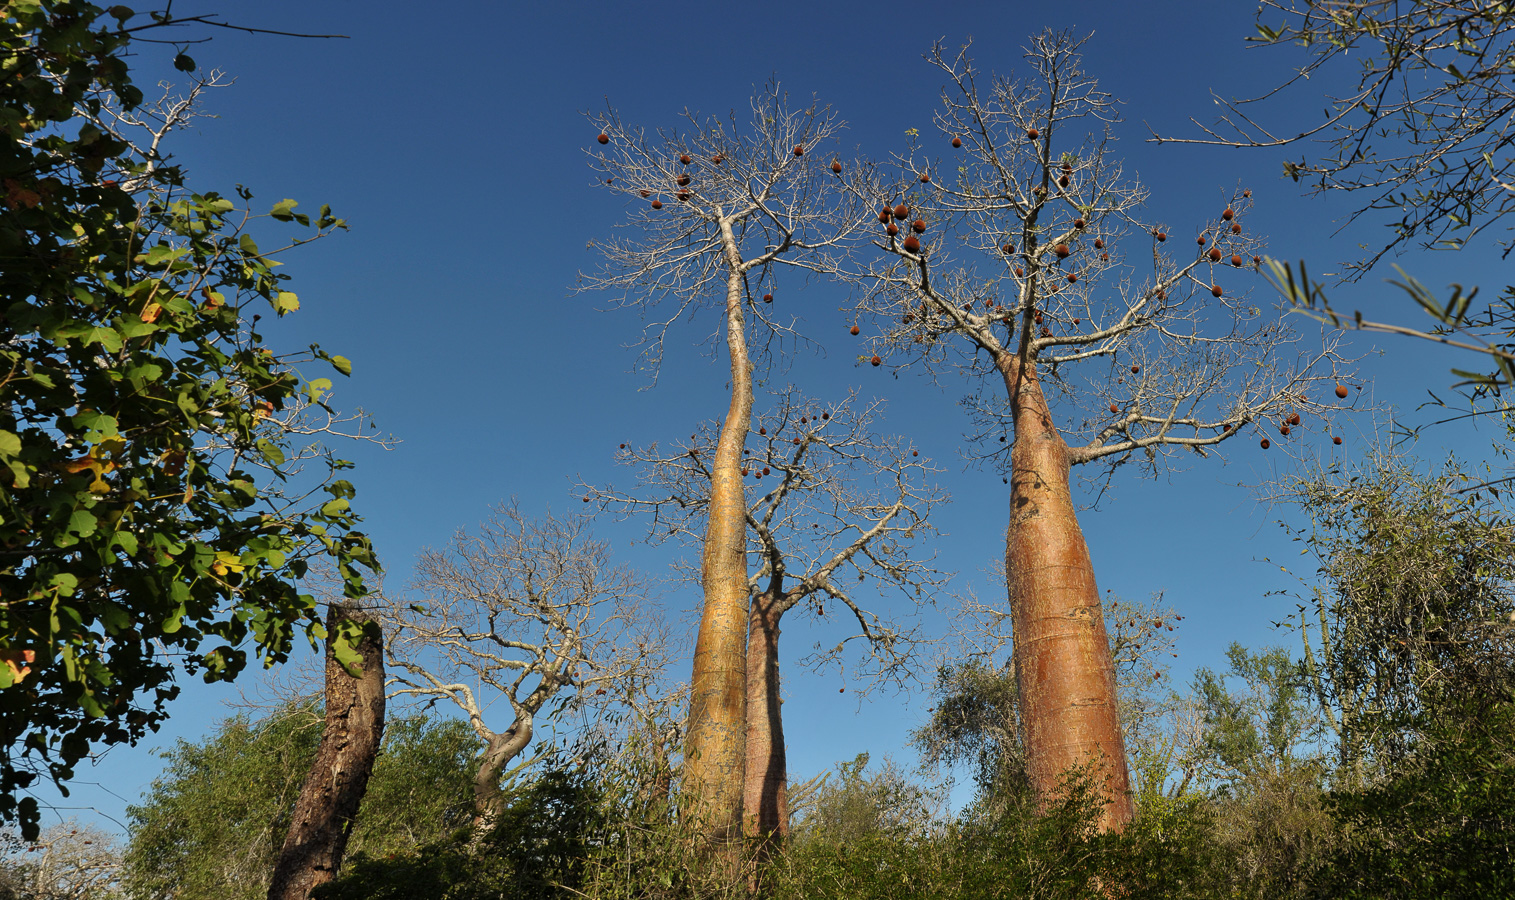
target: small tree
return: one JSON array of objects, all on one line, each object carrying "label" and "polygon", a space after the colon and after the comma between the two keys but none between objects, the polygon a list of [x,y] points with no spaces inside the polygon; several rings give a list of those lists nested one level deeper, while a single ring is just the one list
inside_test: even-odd
[{"label": "small tree", "polygon": [[[829,599],[844,607],[857,626],[857,633],[812,656],[811,664],[839,663],[848,643],[862,641],[862,663],[853,670],[864,679],[901,681],[912,674],[920,635],[861,606],[843,573],[897,592],[914,608],[946,579],[911,552],[931,532],[930,513],[946,496],[924,480],[931,466],[903,441],[874,434],[880,402],[859,406],[855,397],[831,405],[808,399],[791,389],[778,395],[773,408],[753,419],[763,446],[743,458],[741,473],[759,491],[748,507],[749,552],[759,561],[748,581],[746,764],[744,799],[745,834],[766,847],[789,832],[786,755],[780,704],[779,647],[780,623],[785,614],[804,603],[820,618]],[[715,426],[702,426],[686,446],[622,449],[621,462],[638,467],[638,486],[630,492],[585,488],[588,499],[623,512],[646,516],[653,543],[671,538],[697,541],[697,528],[710,510],[711,450],[718,438]]]},{"label": "small tree", "polygon": [[[415,590],[424,596],[424,604],[391,603],[381,613],[391,670],[389,695],[456,704],[485,745],[474,781],[475,824],[482,834],[507,802],[500,783],[547,753],[551,745],[532,757],[517,761],[536,735],[538,724],[568,708],[599,709],[640,690],[662,671],[666,636],[656,610],[640,592],[638,575],[611,562],[608,545],[591,537],[582,518],[527,519],[516,505],[500,506],[475,535],[460,530],[445,551],[425,550],[418,563]],[[499,699],[509,706],[510,718],[503,728],[488,710]]]},{"label": "small tree", "polygon": [[[983,86],[965,51],[951,58],[937,45],[929,58],[949,82],[935,124],[963,161],[933,166],[918,146],[900,163],[917,178],[910,194],[878,197],[885,230],[911,223],[909,236],[879,236],[883,260],[869,274],[872,288],[861,304],[881,325],[874,362],[894,354],[935,367],[954,361],[982,392],[974,407],[987,434],[1013,434],[1010,450],[991,454],[1007,471],[1011,507],[1006,563],[1029,778],[1041,796],[1052,796],[1067,771],[1103,759],[1104,828],[1119,828],[1133,813],[1113,668],[1092,564],[1078,524],[1069,478],[1071,466],[1098,464],[1105,479],[1126,462],[1142,462],[1154,473],[1180,454],[1206,457],[1220,444],[1246,432],[1260,434],[1263,448],[1296,432],[1324,429],[1341,361],[1332,338],[1319,351],[1289,358],[1296,339],[1283,325],[1225,291],[1223,273],[1253,270],[1260,238],[1245,227],[1251,193],[1239,192],[1189,237],[1174,235],[1175,255],[1166,253],[1169,227],[1138,218],[1148,195],[1111,159],[1109,125],[1116,120],[1114,100],[1080,69],[1077,40],[1049,31],[1033,39],[1026,57],[1036,76],[1029,84],[996,79]],[[957,261],[953,239],[982,262]],[[1102,125],[1104,133],[1067,132]]]},{"label": "small tree", "polygon": [[709,466],[709,504],[703,537],[702,584],[704,604],[695,650],[685,758],[685,785],[712,840],[727,841],[740,835],[744,773],[748,583],[746,503],[741,473],[753,404],[754,347],[759,358],[774,339],[797,337],[778,285],[780,271],[829,272],[868,218],[869,170],[839,161],[832,153],[843,123],[819,104],[795,109],[774,83],[752,99],[750,123],[687,116],[689,130],[648,133],[626,127],[613,109],[589,117],[600,133],[590,160],[607,187],[635,203],[631,221],[643,237],[598,242],[608,261],[604,271],[583,281],[586,288],[625,291],[623,303],[648,309],[671,304],[672,312],[660,312],[646,331],[647,363],[656,372],[668,332],[681,317],[714,303],[730,366],[730,401]]}]

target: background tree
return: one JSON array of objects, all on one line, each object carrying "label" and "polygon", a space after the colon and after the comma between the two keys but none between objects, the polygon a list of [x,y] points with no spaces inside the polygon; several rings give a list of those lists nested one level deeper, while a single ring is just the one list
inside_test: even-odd
[{"label": "background tree", "polygon": [[[20,792],[40,774],[62,783],[94,744],[135,742],[159,725],[180,667],[217,681],[236,678],[251,651],[267,664],[284,659],[299,627],[315,640],[323,635],[316,602],[295,586],[311,556],[330,556],[354,597],[363,591],[357,565],[376,566],[349,504],[354,488],[336,475],[347,463],[320,454],[324,469],[286,484],[307,441],[283,423],[299,407],[323,413],[330,381],[301,377],[298,363],[323,358],[346,374],[349,364],[313,346],[307,354],[277,355],[264,344],[255,310],[285,316],[300,305],[273,269],[279,250],[259,247],[250,193],[240,189],[236,199],[185,190],[182,169],[167,163],[158,138],[185,119],[183,109],[148,125],[155,139],[133,145],[128,124],[144,100],[124,62],[137,32],[180,22],[167,13],[134,23],[131,9],[65,1],[9,3],[0,14],[0,45],[5,46],[0,104],[6,111],[0,143],[0,255],[8,261],[0,275],[0,364],[5,390],[0,422],[0,650],[14,665],[0,668],[0,817],[17,818],[30,838],[38,828],[36,801]],[[328,211],[307,217],[286,199],[265,215],[311,230],[290,246],[345,226]],[[337,645],[348,658],[354,633],[343,630]],[[176,65],[193,71],[194,61],[180,53]]]},{"label": "background tree", "polygon": [[[270,882],[269,900],[306,900],[313,887],[331,881],[339,870],[382,742],[385,714],[384,642],[375,616],[352,603],[334,602],[329,605],[327,623],[328,637],[325,670],[325,721],[317,753],[296,800],[292,820]],[[357,648],[360,671],[355,675],[337,660],[333,636],[344,621],[366,626],[365,633]]]},{"label": "background tree", "polygon": [[36,841],[24,841],[12,830],[0,834],[0,898],[7,900],[112,900],[120,897],[121,849],[118,838],[95,826],[67,819],[42,829]]},{"label": "background tree", "polygon": [[667,334],[680,317],[713,303],[718,310],[730,368],[730,402],[711,461],[701,576],[704,604],[694,655],[684,786],[716,841],[740,836],[744,769],[747,611],[748,599],[746,503],[741,474],[753,401],[753,348],[768,348],[774,340],[795,337],[790,313],[770,313],[780,271],[829,272],[870,215],[864,203],[870,171],[838,161],[834,146],[843,123],[819,104],[794,109],[775,83],[752,98],[750,123],[688,116],[689,131],[663,130],[654,135],[625,126],[613,109],[591,116],[602,149],[591,154],[592,164],[610,189],[634,201],[632,221],[643,237],[599,242],[608,266],[583,286],[625,292],[623,303],[650,309],[667,303],[672,314],[660,312],[646,331],[647,361],[656,371]]},{"label": "background tree", "polygon": [[[1007,467],[1012,501],[1005,557],[1029,778],[1040,794],[1051,796],[1067,769],[1104,765],[1105,828],[1119,828],[1132,814],[1114,674],[1091,561],[1079,527],[1069,479],[1070,467],[1099,463],[1105,478],[1134,459],[1156,472],[1179,453],[1207,456],[1216,445],[1245,432],[1262,433],[1263,448],[1294,431],[1323,430],[1342,361],[1329,338],[1319,350],[1294,356],[1296,338],[1284,325],[1225,293],[1222,273],[1255,267],[1259,237],[1244,227],[1250,202],[1242,191],[1176,245],[1198,248],[1166,254],[1168,227],[1138,219],[1147,192],[1127,180],[1108,152],[1115,101],[1080,70],[1077,39],[1048,32],[1033,38],[1026,58],[1036,78],[1027,84],[994,78],[983,88],[966,52],[948,58],[938,45],[929,57],[949,82],[935,126],[961,148],[961,163],[934,166],[918,147],[900,163],[917,177],[910,194],[879,197],[878,220],[886,232],[911,222],[907,237],[880,236],[883,260],[874,267],[862,306],[882,327],[874,360],[893,353],[935,367],[954,361],[982,392],[994,391],[988,379],[1004,384],[1004,401],[981,394],[976,408],[987,433],[1013,434],[1011,450],[993,455]],[[954,238],[982,263],[954,260]]]},{"label": "background tree", "polygon": [[[741,473],[758,490],[747,511],[749,550],[759,563],[748,579],[746,772],[743,832],[764,846],[789,832],[788,774],[780,703],[779,641],[782,616],[803,603],[820,618],[829,599],[844,607],[857,626],[857,633],[810,657],[810,664],[839,663],[847,643],[862,641],[862,664],[853,666],[854,678],[902,682],[913,674],[916,648],[923,642],[917,630],[864,608],[846,582],[872,579],[882,589],[897,592],[913,610],[946,579],[917,554],[918,542],[934,530],[929,521],[933,507],[947,499],[924,479],[931,465],[901,439],[881,437],[874,430],[881,403],[858,404],[856,397],[824,405],[790,389],[776,396],[774,406],[754,417],[762,447],[743,458]],[[672,538],[698,542],[697,529],[709,510],[711,449],[717,441],[717,428],[704,424],[685,446],[622,449],[620,461],[638,468],[638,485],[631,492],[585,488],[590,500],[647,519],[653,544]]]},{"label": "background tree", "polygon": [[[458,531],[447,550],[422,552],[413,589],[425,599],[423,604],[389,603],[381,613],[390,664],[390,695],[456,705],[485,746],[473,782],[475,824],[486,831],[507,801],[501,782],[550,752],[551,742],[533,757],[517,761],[538,732],[539,725],[569,709],[603,709],[655,680],[665,663],[666,638],[660,616],[639,588],[645,579],[611,561],[608,544],[592,539],[583,517],[530,520],[514,505],[505,505],[474,534]],[[489,707],[503,699],[511,715],[504,728],[490,716]]]},{"label": "background tree", "polygon": [[[243,714],[224,721],[202,742],[180,741],[163,755],[167,765],[140,805],[129,807],[129,840],[125,855],[124,885],[132,896],[212,900],[263,900],[293,815],[300,788],[317,754],[325,720],[321,705],[308,700],[286,706],[255,721]],[[349,857],[383,856],[426,845],[467,824],[472,811],[471,784],[479,742],[465,721],[412,714],[390,717],[385,730],[384,742],[347,847]]]}]

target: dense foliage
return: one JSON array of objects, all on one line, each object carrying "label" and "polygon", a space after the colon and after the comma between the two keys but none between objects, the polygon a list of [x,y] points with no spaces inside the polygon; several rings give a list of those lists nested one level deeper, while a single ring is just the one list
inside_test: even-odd
[{"label": "dense foliage", "polygon": [[[0,667],[0,817],[17,818],[35,836],[36,802],[17,794],[42,773],[61,783],[94,745],[135,742],[161,722],[180,666],[211,680],[235,678],[252,652],[267,663],[284,659],[298,628],[322,636],[316,601],[296,585],[313,554],[329,555],[350,596],[363,591],[357,565],[375,566],[367,540],[354,529],[353,486],[333,474],[348,463],[330,457],[291,482],[298,459],[319,458],[290,425],[302,410],[323,413],[328,379],[304,377],[295,365],[320,358],[346,373],[348,363],[315,347],[298,356],[277,356],[257,332],[259,313],[284,316],[300,306],[252,229],[264,216],[308,230],[295,244],[345,226],[327,210],[307,217],[288,199],[257,215],[246,189],[232,197],[186,190],[182,171],[162,157],[155,132],[136,144],[119,116],[143,104],[124,63],[135,34],[174,22],[166,12],[143,22],[130,9],[59,0],[15,0],[0,9],[0,386],[0,649],[9,665]],[[193,73],[195,62],[180,53],[175,66]]]}]

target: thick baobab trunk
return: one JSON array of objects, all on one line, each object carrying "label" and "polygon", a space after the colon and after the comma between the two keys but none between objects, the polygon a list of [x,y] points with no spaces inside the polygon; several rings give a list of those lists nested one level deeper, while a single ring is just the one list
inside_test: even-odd
[{"label": "thick baobab trunk", "polygon": [[[297,798],[291,824],[270,883],[268,900],[306,900],[312,888],[331,881],[338,871],[381,743],[385,710],[383,648],[371,616],[354,606],[332,603],[327,617],[327,652],[325,676],[325,724],[317,756]],[[361,658],[361,677],[355,679],[337,662],[331,645],[340,623],[344,621],[364,623],[370,631],[356,646]]]},{"label": "thick baobab trunk", "polygon": [[473,780],[473,788],[475,809],[474,826],[480,837],[491,826],[499,816],[504,795],[500,785],[501,776],[507,766],[530,742],[533,732],[533,723],[529,715],[520,715],[506,731],[489,737],[481,761],[480,767]]},{"label": "thick baobab trunk", "polygon": [[1011,514],[1006,546],[1006,566],[1014,636],[1014,660],[1020,698],[1028,775],[1035,790],[1045,799],[1055,796],[1066,773],[1089,766],[1107,801],[1100,822],[1101,830],[1118,831],[1131,819],[1134,810],[1118,709],[1114,669],[1090,556],[1078,523],[1069,485],[1070,461],[1068,448],[1054,425],[1032,364],[1023,365],[1014,354],[1006,353],[997,360],[1011,398],[1015,437],[1011,455]]},{"label": "thick baobab trunk", "polygon": [[[741,831],[746,707],[746,613],[748,602],[746,555],[746,507],[741,469],[752,406],[751,366],[747,355],[743,311],[744,283],[737,264],[730,260],[726,308],[727,343],[731,359],[731,398],[712,461],[709,511],[702,560],[703,611],[694,654],[684,773],[696,826],[711,840],[720,844],[738,839]],[[728,223],[721,223],[730,248],[736,247]]]},{"label": "thick baobab trunk", "polygon": [[781,718],[778,649],[782,597],[764,594],[753,599],[749,615],[747,681],[746,782],[744,794],[745,837],[754,843],[760,856],[767,856],[788,833],[787,763]]}]

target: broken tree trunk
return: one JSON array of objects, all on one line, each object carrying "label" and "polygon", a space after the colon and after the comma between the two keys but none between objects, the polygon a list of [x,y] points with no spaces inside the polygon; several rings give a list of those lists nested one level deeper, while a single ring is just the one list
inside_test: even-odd
[{"label": "broken tree trunk", "polygon": [[[325,725],[315,761],[301,789],[269,889],[268,900],[306,900],[314,887],[332,881],[339,869],[382,739],[385,709],[383,646],[376,621],[353,603],[332,603],[328,611],[325,680]],[[365,633],[357,647],[362,675],[354,678],[336,659],[333,644],[342,622],[362,623]]]}]

